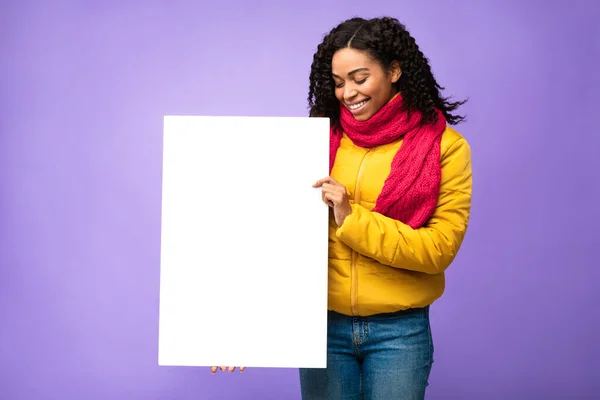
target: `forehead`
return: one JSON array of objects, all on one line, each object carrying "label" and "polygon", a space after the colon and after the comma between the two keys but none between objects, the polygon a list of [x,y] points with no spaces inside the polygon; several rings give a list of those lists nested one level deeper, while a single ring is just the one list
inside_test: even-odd
[{"label": "forehead", "polygon": [[345,75],[354,70],[361,68],[368,68],[372,70],[376,68],[378,64],[364,52],[348,48],[338,50],[333,56],[332,61],[332,72],[337,75]]}]

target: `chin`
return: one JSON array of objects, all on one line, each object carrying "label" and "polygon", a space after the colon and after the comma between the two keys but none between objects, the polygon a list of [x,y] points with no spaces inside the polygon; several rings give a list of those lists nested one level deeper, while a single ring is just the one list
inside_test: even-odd
[{"label": "chin", "polygon": [[355,116],[355,119],[359,121],[365,121],[369,119],[372,115],[371,113],[365,113]]}]

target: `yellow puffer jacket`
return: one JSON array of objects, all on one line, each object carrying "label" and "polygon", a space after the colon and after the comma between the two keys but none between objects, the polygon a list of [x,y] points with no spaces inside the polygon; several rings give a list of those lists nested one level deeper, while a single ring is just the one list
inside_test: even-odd
[{"label": "yellow puffer jacket", "polygon": [[372,211],[377,198],[390,171],[392,159],[400,147],[402,140],[370,149],[356,147],[345,134],[337,153],[331,176],[346,187],[352,206],[352,212],[339,228],[331,213],[329,227],[329,309],[347,315],[364,316],[401,310],[429,305],[442,295],[445,287],[444,272],[455,258],[466,232],[470,215],[472,182],[471,173],[471,152],[468,143],[458,132],[449,127],[444,132],[441,143],[441,185],[438,205],[432,217],[423,227],[417,229]]}]

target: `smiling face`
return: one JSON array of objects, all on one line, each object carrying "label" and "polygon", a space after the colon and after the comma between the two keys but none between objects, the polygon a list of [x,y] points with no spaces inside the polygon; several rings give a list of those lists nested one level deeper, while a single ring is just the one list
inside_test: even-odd
[{"label": "smiling face", "polygon": [[394,96],[396,92],[393,85],[400,78],[401,72],[399,64],[395,61],[386,72],[381,63],[375,60],[364,52],[349,48],[342,48],[335,53],[332,60],[332,75],[335,82],[335,94],[337,98],[354,116],[358,120],[363,121],[367,120],[373,115]]}]

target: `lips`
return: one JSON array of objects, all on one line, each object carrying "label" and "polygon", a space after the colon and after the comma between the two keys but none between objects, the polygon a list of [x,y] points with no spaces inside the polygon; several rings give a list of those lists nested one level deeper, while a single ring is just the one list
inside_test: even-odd
[{"label": "lips", "polygon": [[346,107],[354,114],[359,113],[362,109],[368,102],[371,99],[367,99],[359,102],[350,103],[352,104],[346,103]]}]

